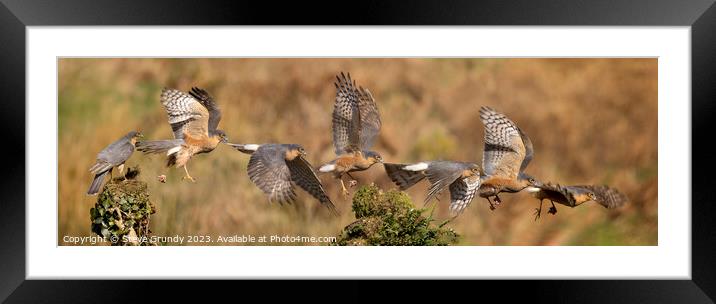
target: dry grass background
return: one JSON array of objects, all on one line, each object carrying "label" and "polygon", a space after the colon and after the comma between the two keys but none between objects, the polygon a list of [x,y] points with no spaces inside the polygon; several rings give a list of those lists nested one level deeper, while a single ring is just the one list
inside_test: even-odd
[{"label": "dry grass background", "polygon": [[[490,211],[485,200],[476,198],[466,212],[449,224],[462,236],[461,245],[657,245],[657,59],[60,59],[59,64],[59,243],[64,235],[90,236],[89,210],[96,198],[84,195],[92,179],[88,171],[98,151],[133,128],[141,130],[148,139],[171,138],[171,133],[158,97],[162,86],[186,90],[193,86],[205,87],[217,100],[224,114],[220,126],[234,143],[301,143],[309,153],[309,159],[315,167],[333,158],[330,128],[335,74],[348,71],[359,84],[370,89],[377,100],[383,120],[382,135],[375,148],[389,162],[410,162],[437,158],[470,161],[481,161],[483,129],[477,114],[481,105],[491,106],[507,114],[532,138],[536,156],[527,171],[540,179],[568,184],[604,183],[616,186],[632,200],[624,209],[608,210],[592,203],[574,209],[559,205],[555,216],[544,213],[540,221],[533,221],[533,212],[539,202],[525,193],[502,195],[503,203],[496,211]],[[211,153],[195,157],[188,166],[197,183],[181,182],[182,169],[165,169],[163,157],[134,154],[127,165],[140,165],[159,213],[152,217],[152,231],[157,235],[335,235],[353,220],[349,200],[341,199],[337,182],[327,175],[320,177],[343,216],[334,219],[301,189],[297,203],[291,206],[271,205],[245,174],[248,156],[222,145]],[[361,184],[373,182],[385,189],[393,187],[380,164],[367,171],[355,174]],[[420,206],[427,188],[425,182],[407,191]],[[446,219],[448,197],[443,196],[433,215]],[[168,182],[161,185],[154,176],[166,173]]]}]

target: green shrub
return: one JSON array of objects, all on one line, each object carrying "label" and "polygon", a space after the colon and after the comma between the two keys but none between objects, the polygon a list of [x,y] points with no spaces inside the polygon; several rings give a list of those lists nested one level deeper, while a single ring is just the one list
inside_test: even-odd
[{"label": "green shrub", "polygon": [[151,242],[149,224],[151,214],[155,213],[156,209],[150,201],[146,182],[134,179],[139,173],[137,168],[128,170],[126,178],[117,178],[108,182],[98,196],[95,206],[90,209],[91,231],[103,237],[113,245],[157,245]]},{"label": "green shrub", "polygon": [[423,216],[425,209],[416,209],[407,193],[395,190],[384,192],[374,185],[360,187],[354,195],[352,209],[357,220],[344,228],[341,234],[337,238],[335,245],[448,245],[456,243],[459,237],[452,229],[443,228],[448,221],[436,226],[431,216]]}]

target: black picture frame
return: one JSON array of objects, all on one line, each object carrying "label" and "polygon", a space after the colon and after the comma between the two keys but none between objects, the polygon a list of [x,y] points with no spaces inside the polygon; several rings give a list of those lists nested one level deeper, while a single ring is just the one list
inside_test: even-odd
[{"label": "black picture frame", "polygon": [[[690,178],[692,183],[692,280],[557,281],[485,282],[471,284],[471,293],[478,289],[495,290],[509,286],[509,292],[499,293],[503,298],[524,297],[539,300],[597,303],[627,302],[634,303],[712,303],[716,296],[716,232],[712,218],[716,212],[715,178],[708,178],[714,167],[709,144],[710,121],[716,108],[716,9],[713,0],[689,1],[638,0],[634,1],[576,1],[572,0],[510,1],[446,1],[416,2],[380,1],[313,3],[298,1],[290,3],[222,1],[215,2],[185,1],[123,1],[91,0],[54,1],[0,0],[0,67],[2,71],[0,112],[6,156],[2,166],[2,196],[0,204],[0,298],[10,302],[126,302],[125,291],[137,292],[147,288],[147,282],[125,281],[102,282],[98,281],[26,280],[25,200],[26,182],[26,112],[25,108],[26,26],[106,25],[438,25],[617,26],[691,26],[692,84],[692,146],[682,148],[692,150],[692,175],[667,178]],[[357,284],[334,283],[351,294],[362,290]],[[193,289],[217,288],[216,283],[201,282],[190,285]],[[301,285],[289,284],[295,286],[275,296],[295,296],[294,290]],[[181,290],[190,283],[173,281],[173,289]],[[667,204],[688,203],[689,193],[684,193],[682,202],[662,202]]]}]

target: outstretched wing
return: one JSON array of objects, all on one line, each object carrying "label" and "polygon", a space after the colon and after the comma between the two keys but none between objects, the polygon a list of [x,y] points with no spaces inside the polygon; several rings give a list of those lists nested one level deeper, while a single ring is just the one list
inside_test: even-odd
[{"label": "outstretched wing", "polygon": [[189,93],[191,95],[199,101],[209,112],[208,127],[209,134],[213,134],[217,129],[219,123],[221,119],[221,112],[218,106],[212,96],[208,94],[205,90],[195,87],[193,87]]},{"label": "outstretched wing", "polygon": [[360,86],[359,91],[358,105],[360,110],[360,146],[362,150],[370,150],[379,132],[382,125],[378,109],[375,101],[369,90],[361,87]]},{"label": "outstretched wing", "polygon": [[491,176],[500,176],[512,179],[516,179],[526,155],[526,149],[519,129],[516,124],[504,115],[488,107],[482,107],[480,110],[480,118],[485,127],[485,133],[483,157],[482,164],[485,174]]},{"label": "outstretched wing", "polygon": [[458,215],[470,204],[476,193],[480,185],[480,178],[477,174],[469,177],[460,179],[457,180],[450,185],[451,203],[449,208],[454,217]]},{"label": "outstretched wing", "polygon": [[168,121],[171,126],[175,139],[184,139],[184,133],[187,133],[194,137],[198,137],[202,135],[208,136],[208,127],[209,113],[206,107],[194,97],[186,93],[177,90],[164,88],[161,94],[160,100],[168,115]]},{"label": "outstretched wing", "polygon": [[281,203],[290,203],[294,201],[296,197],[295,191],[291,181],[291,173],[285,162],[284,156],[279,148],[271,146],[263,146],[251,155],[248,165],[248,174],[251,181],[269,197],[269,201]]},{"label": "outstretched wing", "polygon": [[297,157],[291,161],[286,161],[293,181],[311,195],[335,214],[339,214],[338,213],[334,205],[326,194],[324,189],[319,179],[309,163],[302,157]]},{"label": "outstretched wing", "polygon": [[359,99],[360,93],[351,79],[350,74],[346,75],[342,73],[336,76],[337,80],[335,84],[337,90],[332,118],[335,153],[339,155],[360,148],[360,111],[356,111],[359,107]]},{"label": "outstretched wing", "polygon": [[574,186],[581,188],[591,191],[597,197],[596,202],[608,209],[617,208],[622,206],[628,201],[627,197],[616,189],[603,185],[584,185],[582,186]]},{"label": "outstretched wing", "polygon": [[428,190],[428,196],[425,200],[426,203],[433,199],[437,195],[460,177],[464,168],[459,164],[461,163],[445,161],[434,161],[436,162],[431,162],[428,168],[425,172],[429,182],[430,182],[430,186]]},{"label": "outstretched wing", "polygon": [[521,164],[519,172],[521,173],[525,171],[531,160],[533,159],[534,155],[533,145],[529,137],[520,129],[519,132],[525,147],[525,156]]},{"label": "outstretched wing", "polygon": [[546,196],[551,198],[555,200],[555,202],[566,203],[571,206],[574,205],[573,191],[570,191],[569,187],[564,187],[558,184],[544,183],[539,186],[540,191],[544,192]]}]

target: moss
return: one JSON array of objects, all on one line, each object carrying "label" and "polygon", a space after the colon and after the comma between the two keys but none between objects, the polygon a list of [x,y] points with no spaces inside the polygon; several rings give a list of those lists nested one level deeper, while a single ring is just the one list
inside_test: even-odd
[{"label": "moss", "polygon": [[457,243],[459,236],[451,229],[444,228],[447,221],[435,226],[432,216],[424,216],[425,209],[416,209],[407,193],[395,190],[384,192],[374,185],[360,187],[354,195],[352,209],[357,220],[344,228],[341,234],[337,238],[335,245],[448,245]]},{"label": "moss", "polygon": [[94,207],[90,209],[91,231],[103,237],[113,245],[155,245],[151,240],[150,236],[151,232],[149,228],[150,216],[156,212],[156,208],[149,200],[149,195],[146,182],[135,180],[139,173],[138,168],[133,168],[128,170],[126,175],[110,181],[106,184],[100,194]]}]

